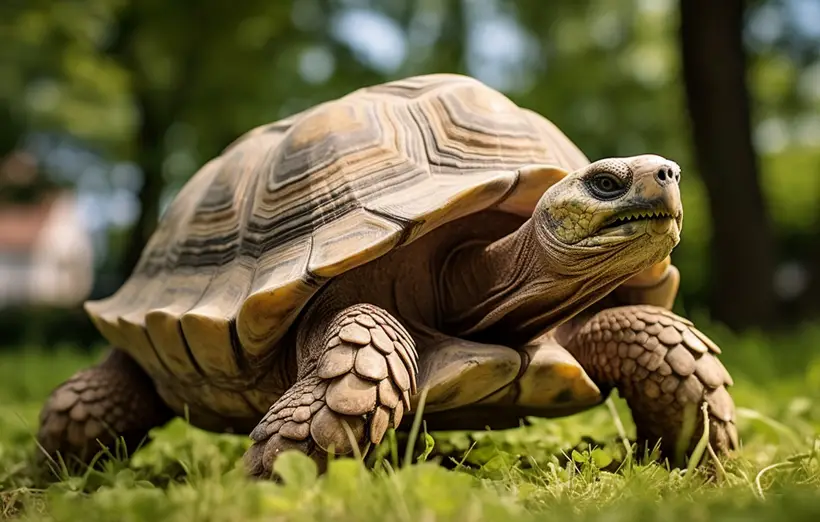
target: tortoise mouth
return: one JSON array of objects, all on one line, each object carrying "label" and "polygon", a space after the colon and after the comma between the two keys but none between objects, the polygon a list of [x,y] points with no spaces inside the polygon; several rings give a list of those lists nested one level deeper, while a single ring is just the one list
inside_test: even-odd
[{"label": "tortoise mouth", "polygon": [[674,220],[680,225],[680,216],[674,215],[664,207],[652,207],[654,208],[627,209],[616,213],[612,216],[602,222],[600,226],[597,228],[596,233],[606,232],[617,229],[625,225],[653,221],[661,221]]}]

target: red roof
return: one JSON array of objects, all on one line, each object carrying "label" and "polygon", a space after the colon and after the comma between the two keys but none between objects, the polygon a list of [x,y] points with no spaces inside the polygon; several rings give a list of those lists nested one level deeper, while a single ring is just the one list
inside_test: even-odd
[{"label": "red roof", "polygon": [[31,250],[48,216],[54,201],[54,196],[44,198],[41,202],[26,205],[18,204],[3,204],[0,208],[0,251],[27,251]]}]

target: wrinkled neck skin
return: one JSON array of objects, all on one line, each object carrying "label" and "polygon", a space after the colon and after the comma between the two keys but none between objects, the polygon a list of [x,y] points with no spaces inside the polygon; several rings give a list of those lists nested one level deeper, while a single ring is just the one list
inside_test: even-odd
[{"label": "wrinkled neck skin", "polygon": [[446,331],[461,337],[514,347],[522,345],[546,331],[558,326],[593,304],[631,276],[666,256],[659,251],[657,259],[634,255],[648,239],[644,237],[590,247],[567,245],[547,235],[546,230],[530,219],[515,232],[490,244],[464,244],[448,257],[443,267],[440,286],[443,326]]}]

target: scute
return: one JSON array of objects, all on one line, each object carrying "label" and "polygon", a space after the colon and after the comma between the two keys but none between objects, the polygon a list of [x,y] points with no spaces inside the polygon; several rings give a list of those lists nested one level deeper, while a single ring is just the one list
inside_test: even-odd
[{"label": "scute", "polygon": [[111,298],[86,303],[88,313],[107,340],[128,350],[152,375],[215,379],[240,376],[245,358],[262,357],[274,348],[311,296],[331,278],[370,261],[454,219],[492,207],[528,216],[543,192],[569,172],[589,163],[583,155],[550,121],[517,106],[500,93],[469,77],[442,74],[416,77],[364,88],[286,119],[251,130],[202,168],[180,191],[149,242],[132,276]]}]

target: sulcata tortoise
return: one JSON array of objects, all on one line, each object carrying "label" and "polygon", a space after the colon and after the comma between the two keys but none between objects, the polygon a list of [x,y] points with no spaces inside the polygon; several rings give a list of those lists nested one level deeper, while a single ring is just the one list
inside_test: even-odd
[{"label": "sulcata tortoise", "polygon": [[[671,455],[683,431],[685,412],[707,402],[712,448],[726,453],[738,445],[729,375],[716,356],[721,351],[687,320],[670,312],[680,279],[669,258],[681,232],[680,168],[673,162],[653,154],[591,161],[552,123],[471,77],[436,73],[368,87],[247,133],[195,173],[168,208],[132,275],[112,297],[86,303],[87,313],[113,348],[101,364],[81,371],[53,391],[42,412],[38,437],[46,455],[59,453],[86,461],[120,437],[131,448],[176,414],[205,430],[250,434],[253,441],[244,458],[251,476],[268,476],[278,452],[295,448],[324,463],[328,454],[366,453],[391,427],[406,429],[425,387],[424,414],[429,430],[516,428],[527,416],[565,416],[600,404],[615,387],[631,407],[639,440]],[[703,417],[683,441],[691,451],[702,433]]]}]

